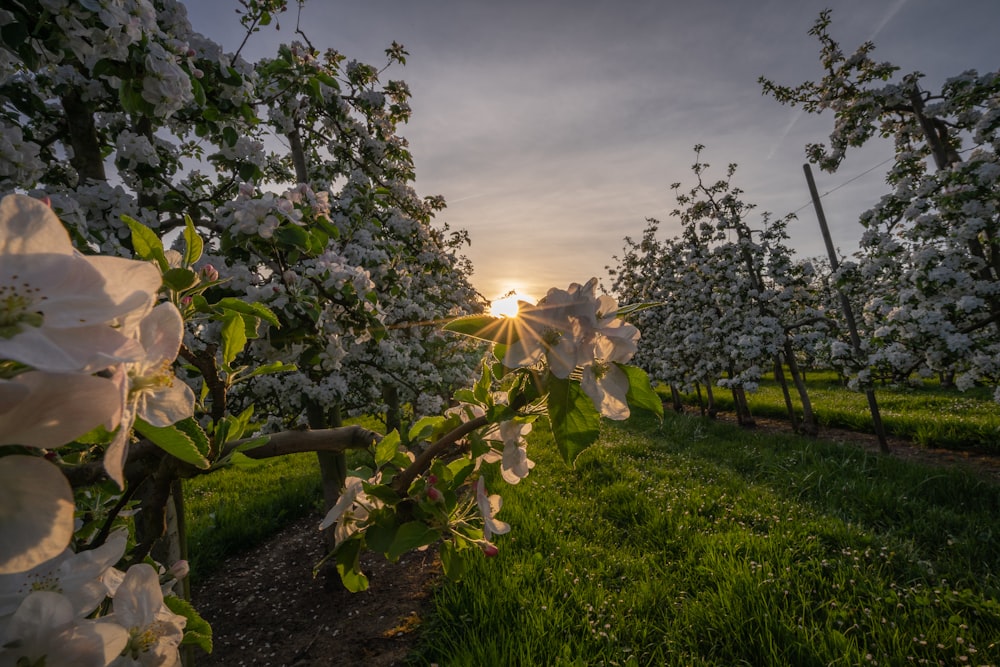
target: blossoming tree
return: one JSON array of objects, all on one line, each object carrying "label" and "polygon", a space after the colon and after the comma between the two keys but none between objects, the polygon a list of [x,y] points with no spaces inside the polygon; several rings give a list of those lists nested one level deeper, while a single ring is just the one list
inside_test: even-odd
[{"label": "blossoming tree", "polygon": [[[361,468],[344,473],[342,492],[319,527],[333,529],[332,557],[346,586],[357,591],[368,585],[357,558],[366,547],[396,558],[407,550],[439,541],[446,573],[459,578],[471,556],[498,552],[494,538],[512,528],[498,518],[500,496],[487,490],[484,472],[494,467],[506,483],[518,483],[533,468],[523,436],[544,416],[567,463],[597,439],[600,416],[623,420],[636,408],[661,411],[644,372],[628,364],[640,335],[612,298],[596,294],[596,280],[553,290],[512,319],[483,316],[459,251],[466,238],[430,224],[440,199],[420,200],[411,189],[413,162],[395,128],[408,116],[405,84],[379,82],[379,70],[299,44],[281,48],[278,58],[251,65],[193,32],[177,2],[22,0],[0,9],[0,191],[11,192],[0,201],[0,548],[0,663],[39,665],[174,665],[181,643],[211,648],[210,628],[172,588],[186,566],[154,559],[177,480],[218,469],[241,457],[266,458],[305,450],[340,456],[347,449],[361,450]],[[422,418],[381,435],[356,427],[327,427],[340,406],[374,410],[390,383],[404,387],[406,400]],[[284,6],[284,2],[247,0],[243,19],[251,33]],[[280,137],[289,147],[287,155],[267,152],[268,141]],[[388,60],[401,63],[406,52],[393,44]],[[439,414],[444,395],[456,406]]]},{"label": "blossoming tree", "polygon": [[859,379],[869,382],[873,373],[904,379],[913,373],[953,376],[960,389],[984,382],[995,387],[1000,379],[1000,243],[998,133],[1000,126],[1000,72],[980,74],[972,70],[948,79],[937,93],[923,91],[919,71],[895,79],[899,67],[871,59],[874,44],[867,42],[847,56],[830,34],[831,14],[824,11],[810,31],[820,43],[820,58],[826,73],[821,80],[790,87],[761,78],[764,91],[783,103],[797,105],[814,114],[832,110],[835,124],[828,145],[810,144],[806,150],[809,159],[829,171],[836,170],[848,150],[879,136],[893,139],[896,161],[886,177],[893,190],[860,217],[864,229],[858,266],[850,272],[865,284],[864,316],[868,332],[867,355]]}]

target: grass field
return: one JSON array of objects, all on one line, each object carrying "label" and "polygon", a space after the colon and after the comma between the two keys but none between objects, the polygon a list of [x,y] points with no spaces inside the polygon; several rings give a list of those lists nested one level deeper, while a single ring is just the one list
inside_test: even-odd
[{"label": "grass field", "polygon": [[[653,421],[605,425],[600,443],[583,453],[574,470],[561,463],[542,427],[533,431],[528,453],[539,464],[519,486],[508,486],[494,479],[489,487],[505,498],[500,518],[514,525],[511,533],[498,539],[499,557],[478,560],[463,582],[442,584],[435,593],[432,613],[424,621],[414,665],[1000,665],[1000,486],[963,468],[930,467],[819,440],[757,433],[695,417],[668,414],[662,426]],[[302,455],[249,470],[229,470],[187,483],[189,529],[196,576],[208,576],[225,556],[257,543],[292,518],[315,508],[320,495],[314,456]],[[930,419],[935,391],[911,393],[900,391],[900,410],[913,418]],[[947,419],[961,411],[956,401],[972,401],[969,411],[988,421],[996,405],[953,393],[949,405],[934,407]],[[840,388],[829,389],[845,415],[857,411]],[[959,418],[952,421],[956,430],[981,428]],[[767,387],[752,398],[760,416]]]},{"label": "grass field", "polygon": [[[1000,454],[1000,406],[991,400],[992,391],[981,386],[964,392],[943,388],[935,381],[925,381],[915,385],[901,386],[877,386],[875,392],[883,423],[887,433],[924,445],[961,450],[980,449]],[[820,425],[846,428],[859,431],[874,432],[866,397],[863,392],[851,391],[842,386],[835,372],[829,371],[811,371],[806,375],[808,393]],[[757,416],[787,419],[788,415],[780,388],[769,375],[762,381],[759,391],[747,395],[752,413]],[[719,409],[731,410],[733,404],[731,392],[716,388],[715,395]],[[687,404],[696,406],[699,402],[695,393],[684,397]],[[791,388],[794,405],[801,418],[801,410],[795,390]],[[669,391],[661,387],[663,398],[669,401]]]},{"label": "grass field", "polygon": [[559,462],[548,440],[537,436],[528,451],[539,465],[518,487],[496,486],[505,498],[501,518],[514,524],[513,532],[498,541],[500,556],[479,562],[464,583],[445,583],[435,595],[435,613],[424,628],[418,664],[475,665],[808,665],[997,664],[1000,660],[1000,487],[963,472],[915,465],[855,449],[796,438],[742,432],[733,427],[670,415],[663,427],[607,427],[600,445],[585,452],[572,472]]}]

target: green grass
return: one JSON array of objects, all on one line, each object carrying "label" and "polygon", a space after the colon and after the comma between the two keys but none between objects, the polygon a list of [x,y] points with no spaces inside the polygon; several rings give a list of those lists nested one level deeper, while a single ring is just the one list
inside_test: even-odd
[{"label": "green grass", "polygon": [[479,560],[463,583],[446,583],[437,591],[414,664],[473,665],[820,665],[997,664],[1000,660],[1000,487],[960,470],[929,468],[852,448],[792,437],[763,436],[703,420],[669,415],[664,426],[607,427],[600,444],[584,452],[573,471],[562,465],[546,437],[535,436],[529,450],[539,466],[519,486],[491,485],[505,497],[501,518],[512,523],[514,531],[498,539],[499,557]]},{"label": "green grass", "polygon": [[[263,461],[249,468],[226,468],[184,481],[185,518],[188,538],[192,583],[212,574],[225,558],[249,549],[263,542],[294,520],[314,512],[322,511],[323,500],[320,474],[316,454],[309,453],[292,455]],[[373,419],[351,419],[348,423],[356,423],[373,430],[385,430]]]},{"label": "green grass", "polygon": [[[882,420],[888,434],[912,440],[922,445],[962,450],[981,449],[1000,454],[1000,407],[993,401],[990,389],[979,387],[964,392],[943,388],[935,381],[927,381],[915,386],[879,386],[874,389]],[[871,417],[864,392],[851,391],[840,384],[836,373],[829,371],[809,371],[807,375],[807,390],[820,425],[872,432]],[[781,390],[769,375],[761,383],[759,390],[748,395],[752,413],[757,416],[787,419],[787,412]],[[732,397],[729,391],[716,388],[715,393],[717,405],[722,410],[732,410]],[[801,417],[801,410],[795,390],[790,387],[797,414]],[[697,405],[697,395],[684,396],[688,404]],[[669,400],[669,390],[659,388],[665,400]]]},{"label": "green grass", "polygon": [[225,558],[260,544],[290,522],[320,509],[322,504],[322,489],[316,454],[296,454],[271,460],[248,469],[230,468],[184,481],[185,513],[192,578],[192,584],[212,574]]}]

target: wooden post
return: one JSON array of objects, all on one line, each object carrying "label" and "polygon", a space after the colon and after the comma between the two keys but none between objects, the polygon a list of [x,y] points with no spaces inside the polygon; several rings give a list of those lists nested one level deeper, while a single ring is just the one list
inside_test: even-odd
[{"label": "wooden post", "polygon": [[[836,271],[839,267],[839,260],[836,253],[809,164],[805,163],[803,167],[823,238],[828,252],[832,270]],[[879,443],[880,451],[887,454],[890,450],[886,438],[877,401],[873,389],[868,387],[865,391],[871,414],[874,429]],[[861,353],[861,343],[853,313],[850,303],[846,296],[838,289],[837,291],[849,329],[852,345],[856,354],[860,357]]]}]

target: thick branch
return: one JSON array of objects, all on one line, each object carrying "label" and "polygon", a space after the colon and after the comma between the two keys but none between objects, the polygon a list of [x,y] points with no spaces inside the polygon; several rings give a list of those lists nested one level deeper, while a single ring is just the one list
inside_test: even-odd
[{"label": "thick branch", "polygon": [[[316,430],[284,431],[270,436],[267,443],[241,452],[251,459],[263,459],[305,452],[343,452],[350,449],[364,449],[381,440],[382,436],[376,432],[355,425],[343,427]],[[223,451],[224,455],[232,452],[242,445],[252,441],[256,438],[246,438],[227,443]]]}]

